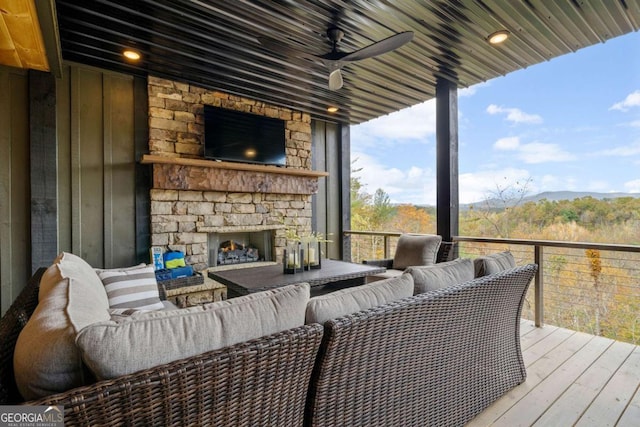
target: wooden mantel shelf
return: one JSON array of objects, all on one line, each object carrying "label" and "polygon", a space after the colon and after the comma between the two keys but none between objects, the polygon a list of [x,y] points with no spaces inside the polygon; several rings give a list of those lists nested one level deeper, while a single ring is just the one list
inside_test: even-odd
[{"label": "wooden mantel shelf", "polygon": [[165,164],[187,166],[193,166],[211,168],[257,172],[273,173],[276,174],[298,176],[319,178],[329,176],[328,172],[289,168],[252,164],[230,162],[216,161],[200,159],[169,157],[146,154],[142,156],[140,163],[145,164]]}]

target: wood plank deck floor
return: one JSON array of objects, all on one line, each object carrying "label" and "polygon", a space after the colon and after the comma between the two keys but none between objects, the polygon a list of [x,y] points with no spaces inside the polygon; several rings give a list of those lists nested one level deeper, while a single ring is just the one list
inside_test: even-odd
[{"label": "wood plank deck floor", "polygon": [[640,426],[640,347],[626,343],[547,325],[537,329],[532,322],[523,320],[521,324],[521,340],[524,361],[527,369],[527,380],[501,398],[471,421],[467,426],[545,426]]}]

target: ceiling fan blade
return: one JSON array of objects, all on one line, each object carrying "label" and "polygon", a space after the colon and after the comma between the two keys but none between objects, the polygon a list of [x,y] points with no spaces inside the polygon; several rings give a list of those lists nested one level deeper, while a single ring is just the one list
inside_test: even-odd
[{"label": "ceiling fan blade", "polygon": [[412,40],[414,33],[410,31],[399,33],[370,45],[354,52],[345,54],[339,59],[342,61],[358,61],[380,55],[394,50],[402,46]]},{"label": "ceiling fan blade", "polygon": [[330,72],[329,77],[329,89],[333,91],[338,90],[343,87],[343,80],[340,68],[338,68]]}]

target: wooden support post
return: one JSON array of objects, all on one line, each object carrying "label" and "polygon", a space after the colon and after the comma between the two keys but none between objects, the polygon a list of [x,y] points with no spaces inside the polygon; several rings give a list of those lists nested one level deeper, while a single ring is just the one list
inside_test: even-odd
[{"label": "wooden support post", "polygon": [[344,235],[344,230],[351,229],[350,193],[350,178],[351,168],[350,145],[350,126],[347,124],[340,124],[341,131],[340,140],[340,163],[341,167],[339,180],[340,196],[341,204],[340,202],[341,221],[337,236],[344,236],[341,249],[340,259],[347,261],[351,261],[351,236]]},{"label": "wooden support post", "polygon": [[439,77],[436,87],[436,146],[437,168],[437,233],[442,236],[443,240],[448,242],[452,241],[452,237],[459,234],[458,221],[459,208],[458,193],[458,117],[457,84]]},{"label": "wooden support post", "polygon": [[147,82],[145,78],[135,77],[134,82],[134,145],[136,165],[135,170],[135,213],[136,245],[135,250],[137,263],[150,263],[149,249],[151,245],[150,218],[150,192],[152,185],[152,165],[140,164],[141,157],[149,151],[148,105]]},{"label": "wooden support post", "polygon": [[56,81],[52,74],[31,70],[29,74],[30,121],[30,170],[31,192],[31,269],[33,274],[40,267],[50,265],[58,253],[57,212],[58,205],[57,198],[57,142],[56,109]]}]

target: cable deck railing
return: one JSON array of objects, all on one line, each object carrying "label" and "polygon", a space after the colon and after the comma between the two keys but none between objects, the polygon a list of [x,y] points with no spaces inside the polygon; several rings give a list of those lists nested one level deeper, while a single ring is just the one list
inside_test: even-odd
[{"label": "cable deck railing", "polygon": [[[518,239],[509,239],[456,236],[458,256],[470,258],[505,250],[511,251],[519,264],[534,262],[540,267],[527,296],[523,309],[523,317],[535,321],[536,326],[542,326],[545,322],[558,326],[636,344],[640,343],[640,246],[633,245]],[[392,258],[400,232],[357,231],[349,230],[343,233],[351,239],[351,258],[354,263],[367,259]]]}]

